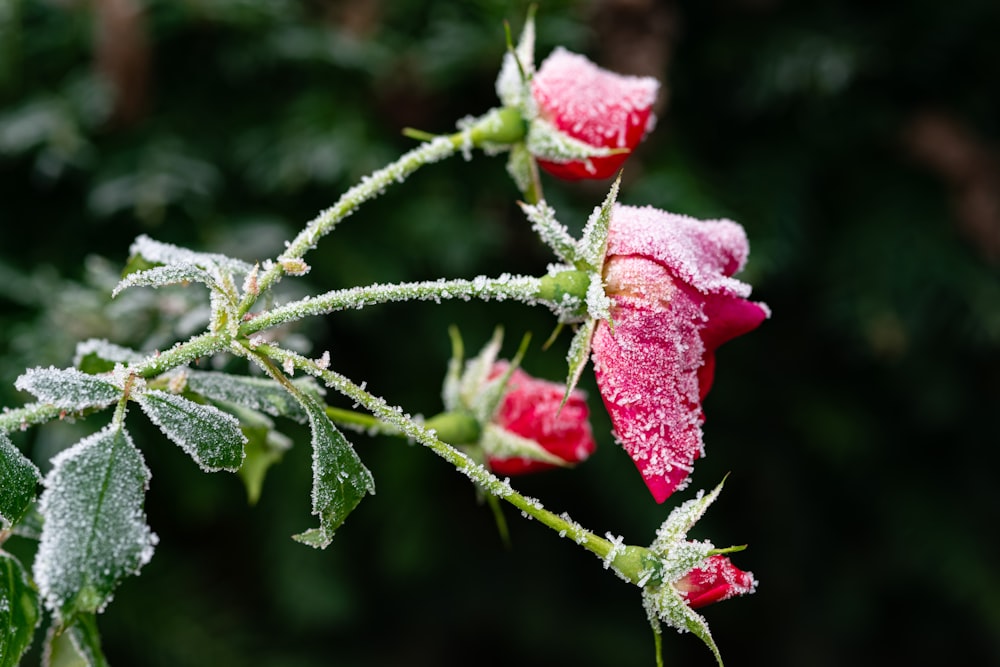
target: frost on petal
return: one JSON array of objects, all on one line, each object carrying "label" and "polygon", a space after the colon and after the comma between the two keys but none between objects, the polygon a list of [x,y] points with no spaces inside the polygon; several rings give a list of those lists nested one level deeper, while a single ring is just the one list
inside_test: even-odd
[{"label": "frost on petal", "polygon": [[672,493],[685,485],[694,462],[703,452],[698,376],[704,347],[698,334],[703,315],[698,303],[678,289],[668,309],[654,309],[627,297],[617,296],[612,310],[614,329],[605,321],[599,322],[592,344],[592,355],[599,389],[612,421],[616,437],[632,458],[657,502],[662,502]]},{"label": "frost on petal", "polygon": [[605,265],[606,288],[614,303],[612,310],[613,327],[606,322],[599,323],[591,348],[599,389],[612,420],[616,436],[636,464],[657,502],[663,502],[672,492],[684,486],[695,460],[704,454],[701,427],[703,417],[701,402],[711,385],[715,348],[726,340],[755,328],[766,316],[766,308],[727,294],[705,296],[675,278],[666,267],[652,260],[634,256],[612,256]]},{"label": "frost on petal", "polygon": [[28,459],[19,450],[4,433],[0,431],[0,529],[16,524],[26,513],[35,497],[36,487],[41,478],[38,468]]},{"label": "frost on petal", "polygon": [[743,227],[731,220],[700,220],[687,216],[670,213],[651,207],[636,207],[616,204],[612,216],[612,222],[608,241],[607,256],[637,255],[654,260],[668,268],[677,278],[705,294],[715,293],[743,297],[750,296],[751,286],[730,277],[743,268],[749,255],[749,244]]},{"label": "frost on petal", "polygon": [[158,390],[151,390],[138,396],[137,400],[141,408],[151,421],[159,427],[166,437],[181,447],[207,473],[221,470],[236,471],[241,465],[245,455],[244,446],[247,440],[240,428],[239,421],[233,416],[210,405],[196,403],[181,396]]},{"label": "frost on petal", "polygon": [[627,149],[619,154],[590,160],[589,166],[578,163],[555,164],[543,162],[539,164],[555,175],[565,178],[606,178],[613,174],[646,133],[653,119],[651,110],[659,88],[659,82],[650,77],[625,76],[602,69],[583,56],[569,52],[560,47],[555,49],[542,64],[532,81],[532,94],[538,105],[540,114],[568,135],[594,146]]},{"label": "frost on petal", "polygon": [[715,555],[707,558],[700,566],[693,569],[673,584],[691,608],[695,609],[734,597],[753,593],[756,589],[757,583],[752,573],[740,570],[724,555]]}]

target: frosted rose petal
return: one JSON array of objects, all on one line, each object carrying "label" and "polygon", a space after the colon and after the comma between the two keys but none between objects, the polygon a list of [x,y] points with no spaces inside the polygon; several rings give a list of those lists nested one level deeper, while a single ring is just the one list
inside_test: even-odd
[{"label": "frosted rose petal", "polygon": [[[493,422],[512,433],[535,441],[544,449],[569,464],[576,464],[586,459],[595,449],[585,397],[581,391],[574,390],[565,404],[560,408],[566,389],[564,385],[536,378],[518,368],[514,370],[507,384],[507,391],[498,408]],[[503,458],[487,457],[490,468],[498,474],[513,475],[553,468],[551,463],[520,457]],[[506,372],[507,362],[497,362],[491,371],[490,380]]]},{"label": "frosted rose petal", "polygon": [[[654,120],[651,111],[660,84],[654,78],[622,75],[600,68],[584,56],[572,53],[559,46],[547,57],[531,81],[532,93],[541,114],[563,132],[594,147],[635,149]],[[554,175],[568,179],[591,178],[607,178],[614,174],[629,154],[624,152],[616,155],[562,163],[539,160],[539,165]]]}]

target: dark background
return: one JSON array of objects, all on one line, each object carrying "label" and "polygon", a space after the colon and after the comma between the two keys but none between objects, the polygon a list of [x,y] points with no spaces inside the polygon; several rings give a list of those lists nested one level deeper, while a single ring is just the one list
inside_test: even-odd
[{"label": "dark background", "polygon": [[[756,595],[703,609],[728,665],[1000,664],[1000,589],[996,418],[1000,393],[1000,99],[1000,5],[993,0],[862,2],[567,0],[540,3],[538,60],[559,43],[617,71],[658,76],[664,83],[657,128],[627,164],[621,200],[701,217],[730,217],[745,225],[753,247],[745,278],[775,313],[759,330],[721,349],[715,387],[705,403],[707,452],[682,499],[730,474],[725,491],[694,536],[750,547],[733,558],[762,582]],[[399,134],[404,125],[441,133],[496,104],[493,82],[504,47],[502,20],[519,30],[527,5],[514,2],[148,0],[1,0],[0,13],[0,404],[22,404],[12,382],[26,366],[71,363],[74,341],[95,336],[152,350],[190,332],[177,317],[196,292],[138,290],[111,303],[108,294],[137,234],[255,260],[274,256],[297,229],[359,178],[414,145]],[[236,476],[204,474],[133,414],[128,423],[154,474],[146,511],[162,542],[141,577],[126,581],[99,623],[113,665],[384,665],[509,664],[653,665],[652,640],[637,591],[603,570],[596,558],[509,510],[513,550],[504,550],[490,515],[467,482],[424,449],[388,439],[352,437],[378,485],[323,552],[288,539],[310,526],[308,433],[281,425],[297,444],[268,477],[260,504],[250,508]],[[311,274],[282,284],[292,294],[374,282],[541,272],[551,257],[529,231],[500,158],[477,156],[430,167],[351,217],[310,256]],[[448,354],[447,325],[459,324],[469,350],[479,349],[497,323],[506,325],[508,355],[527,329],[536,337],[524,365],[537,376],[562,377],[567,334],[547,353],[539,348],[555,323],[547,312],[513,304],[387,305],[323,318],[295,331],[317,352],[330,349],[334,367],[409,411],[434,414]],[[654,504],[627,456],[618,448],[587,372],[599,451],[581,468],[515,480],[515,486],[593,529],[647,545],[671,507]],[[565,223],[578,230],[609,184],[546,183],[546,193]],[[14,435],[39,463],[104,422],[94,418]],[[699,640],[666,631],[667,665],[713,665]],[[6,546],[28,556],[32,545],[13,539]]]}]

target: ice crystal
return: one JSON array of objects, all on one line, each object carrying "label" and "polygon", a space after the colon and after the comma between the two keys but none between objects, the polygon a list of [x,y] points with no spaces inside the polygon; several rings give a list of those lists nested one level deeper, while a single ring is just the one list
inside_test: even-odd
[{"label": "ice crystal", "polygon": [[124,429],[113,424],[63,451],[52,459],[53,467],[44,481],[45,489],[39,503],[39,510],[45,520],[33,569],[34,578],[47,608],[61,618],[67,618],[78,612],[99,612],[109,602],[114,589],[123,577],[136,573],[151,558],[157,539],[146,524],[143,503],[150,475],[141,455]]},{"label": "ice crystal", "polygon": [[135,286],[143,286],[158,287],[175,284],[186,284],[192,282],[198,282],[211,287],[216,286],[216,279],[207,271],[193,264],[159,266],[149,269],[133,272],[124,277],[112,291],[112,297],[115,297],[127,288]]},{"label": "ice crystal", "polygon": [[144,359],[144,355],[138,351],[112,343],[104,339],[89,339],[76,344],[73,365],[82,369],[86,359],[92,357],[101,361],[110,363],[109,370],[117,363],[129,364],[138,363]]}]

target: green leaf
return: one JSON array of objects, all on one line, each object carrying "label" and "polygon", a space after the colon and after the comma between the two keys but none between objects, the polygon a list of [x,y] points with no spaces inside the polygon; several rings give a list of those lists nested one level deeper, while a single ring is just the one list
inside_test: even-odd
[{"label": "green leaf", "polygon": [[367,494],[374,494],[374,482],[370,472],[362,463],[351,445],[330,420],[321,406],[312,397],[300,392],[296,397],[307,412],[312,433],[313,465],[312,513],[320,519],[320,527],[292,536],[298,541],[317,548],[325,548],[331,542],[334,532]]},{"label": "green leaf", "polygon": [[136,398],[143,411],[161,430],[167,437],[189,454],[202,469],[208,472],[223,470],[236,472],[243,462],[246,438],[240,429],[239,421],[233,416],[210,405],[196,403],[181,396],[158,390],[149,390]]},{"label": "green leaf", "polygon": [[66,410],[77,411],[95,407],[104,407],[116,402],[121,398],[123,390],[105,377],[90,375],[74,368],[61,369],[51,367],[29,369],[15,380],[15,388],[32,393],[43,403],[50,404]]},{"label": "green leaf", "polygon": [[43,660],[43,667],[108,667],[108,663],[103,653],[94,614],[81,614],[75,623],[66,628],[52,627],[46,638],[46,644]]},{"label": "green leaf", "polygon": [[19,663],[20,658],[30,645],[41,614],[39,599],[37,592],[31,584],[21,563],[12,555],[0,551],[0,667],[16,667]]},{"label": "green leaf", "polygon": [[41,478],[38,468],[20,452],[5,434],[0,433],[0,526],[17,524],[28,510],[35,497],[36,487]]},{"label": "green leaf", "polygon": [[45,478],[45,489],[39,502],[39,511],[45,519],[34,567],[34,577],[46,606],[63,622],[71,622],[79,613],[96,613],[106,605],[117,585],[125,576],[135,574],[151,557],[157,539],[146,524],[143,503],[150,476],[142,457],[128,434],[121,426],[113,424],[61,452],[52,459],[53,468]]},{"label": "green leaf", "polygon": [[[216,372],[194,371],[187,371],[187,388],[194,392],[211,399],[233,403],[274,416],[288,417],[302,423],[306,422],[308,418],[301,405],[275,379],[235,375]],[[317,396],[321,395],[321,389],[312,377],[293,381],[303,391]]]}]

